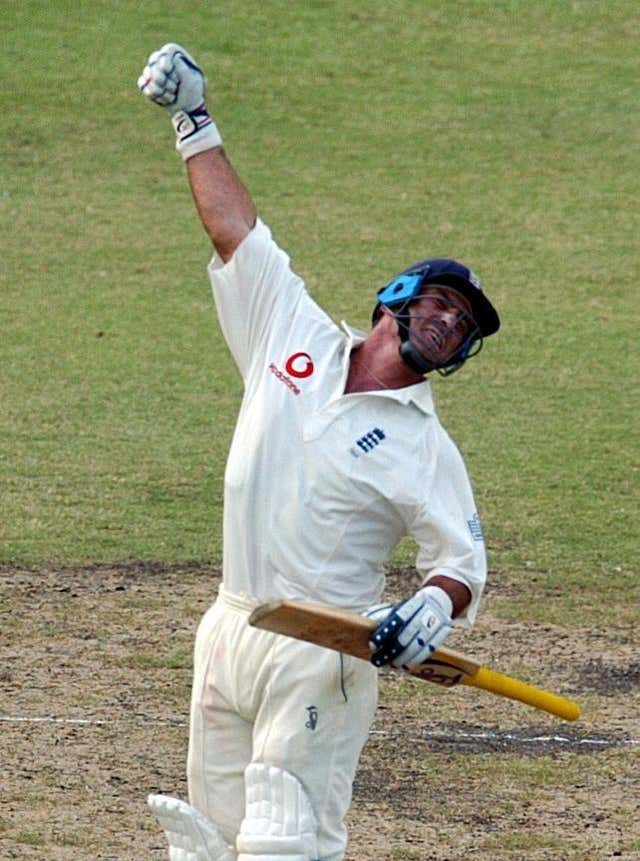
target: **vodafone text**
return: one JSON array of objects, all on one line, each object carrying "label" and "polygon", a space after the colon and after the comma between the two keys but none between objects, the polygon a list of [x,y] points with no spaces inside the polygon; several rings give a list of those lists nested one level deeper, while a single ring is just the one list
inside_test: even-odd
[{"label": "vodafone text", "polygon": [[280,380],[296,395],[300,395],[300,390],[287,375],[283,374],[276,366],[273,362],[269,366],[269,370]]},{"label": "vodafone text", "polygon": [[311,376],[314,371],[314,365],[310,355],[305,352],[298,352],[291,355],[287,360],[285,364],[287,374],[283,373],[273,362],[269,366],[269,370],[281,381],[297,396],[301,393],[298,387],[288,375],[301,379]]}]

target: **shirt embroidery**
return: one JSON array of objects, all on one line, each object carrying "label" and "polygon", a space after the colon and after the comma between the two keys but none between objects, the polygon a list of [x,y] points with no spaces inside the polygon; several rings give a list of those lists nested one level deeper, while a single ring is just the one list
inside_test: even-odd
[{"label": "shirt embroidery", "polygon": [[483,542],[484,540],[483,532],[478,513],[475,513],[472,519],[468,520],[467,523],[471,534],[474,541]]},{"label": "shirt embroidery", "polygon": [[360,452],[354,447],[350,448],[351,454],[355,457],[359,457],[361,452],[368,453],[377,447],[386,437],[384,431],[376,427],[358,439],[357,438],[355,445],[359,448]]}]

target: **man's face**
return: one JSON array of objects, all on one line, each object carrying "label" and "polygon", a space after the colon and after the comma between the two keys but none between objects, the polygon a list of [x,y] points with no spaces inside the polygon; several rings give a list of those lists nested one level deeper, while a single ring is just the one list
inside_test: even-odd
[{"label": "man's face", "polygon": [[435,367],[443,365],[453,356],[466,339],[477,327],[472,315],[470,302],[453,288],[428,284],[419,297],[412,301],[402,317],[409,329],[409,339],[416,349],[420,352],[427,362]]}]

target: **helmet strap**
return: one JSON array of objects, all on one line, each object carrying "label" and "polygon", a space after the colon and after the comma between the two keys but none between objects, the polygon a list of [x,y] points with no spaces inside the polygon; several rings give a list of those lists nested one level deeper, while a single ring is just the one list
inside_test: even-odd
[{"label": "helmet strap", "polygon": [[399,348],[399,353],[404,363],[415,372],[421,375],[424,375],[433,369],[416,348],[409,339],[409,335],[408,328],[398,321],[398,330],[401,341]]}]

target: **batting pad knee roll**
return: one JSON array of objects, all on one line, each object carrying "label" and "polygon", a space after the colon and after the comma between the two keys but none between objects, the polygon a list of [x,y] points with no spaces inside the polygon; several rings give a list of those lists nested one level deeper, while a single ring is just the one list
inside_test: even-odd
[{"label": "batting pad knee roll", "polygon": [[238,861],[314,861],[318,858],[317,847],[317,822],[309,799],[301,783],[295,776],[280,768],[261,763],[251,763],[245,771],[246,810],[236,842],[238,853]]},{"label": "batting pad knee roll", "polygon": [[235,861],[236,856],[212,822],[190,805],[179,799],[162,795],[149,795],[148,804],[165,831],[169,844],[169,861]]}]

